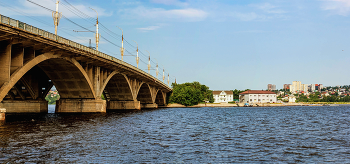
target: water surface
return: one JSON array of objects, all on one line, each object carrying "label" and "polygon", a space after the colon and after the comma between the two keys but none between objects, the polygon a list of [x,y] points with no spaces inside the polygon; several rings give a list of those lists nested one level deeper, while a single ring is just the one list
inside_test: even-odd
[{"label": "water surface", "polygon": [[350,106],[326,107],[290,107],[246,108],[242,107],[226,108],[171,108],[123,113],[111,112],[103,114],[53,114],[54,110],[51,105],[49,114],[31,115],[13,115],[7,116],[7,122],[0,127],[0,163],[22,163],[20,162],[38,163],[42,162],[65,163],[196,163],[226,163],[230,162],[265,163],[277,162],[282,163],[293,163],[297,162],[310,163],[350,163],[350,144],[349,140],[350,132]]}]

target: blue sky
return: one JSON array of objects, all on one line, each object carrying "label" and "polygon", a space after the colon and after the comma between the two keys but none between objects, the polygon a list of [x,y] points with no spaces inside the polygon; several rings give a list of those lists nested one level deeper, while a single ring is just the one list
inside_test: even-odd
[{"label": "blue sky", "polygon": [[[95,30],[94,21],[96,14],[90,7],[98,11],[100,23],[116,34],[107,33],[105,29],[100,28],[101,35],[108,40],[101,39],[99,49],[108,54],[120,58],[120,52],[118,47],[108,42],[109,41],[121,47],[121,31],[116,26],[123,28],[125,38],[130,44],[125,43],[125,49],[131,53],[123,58],[129,63],[135,65],[136,45],[133,40],[137,41],[142,54],[140,54],[141,59],[140,68],[146,70],[148,50],[151,55],[153,69],[158,60],[160,73],[159,78],[161,78],[163,66],[170,75],[172,83],[176,77],[178,83],[197,81],[208,86],[213,90],[250,89],[266,89],[268,83],[276,84],[278,89],[293,81],[300,81],[305,84],[321,83],[327,86],[332,85],[349,85],[350,76],[348,76],[350,35],[350,0],[201,0],[146,0],[142,1],[132,0],[125,1],[119,0],[103,0],[98,1],[88,0],[61,0],[59,8],[60,12],[69,19],[90,30]],[[53,23],[50,12],[24,0],[0,0],[0,13],[22,21],[48,31],[54,32]],[[95,44],[93,32],[76,33],[72,30],[84,30],[65,19],[61,19],[58,34],[88,46],[89,38]],[[55,0],[30,0],[51,9],[55,10]],[[80,14],[68,4],[72,5],[86,15]],[[155,70],[151,72],[155,77]]]}]

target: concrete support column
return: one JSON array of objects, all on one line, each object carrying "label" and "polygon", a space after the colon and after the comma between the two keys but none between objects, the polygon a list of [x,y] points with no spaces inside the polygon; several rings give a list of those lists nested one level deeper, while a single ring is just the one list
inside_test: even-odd
[{"label": "concrete support column", "polygon": [[5,108],[1,108],[0,106],[0,121],[5,121],[5,117],[6,109]]},{"label": "concrete support column", "polygon": [[141,101],[108,101],[107,104],[107,109],[110,110],[116,110],[120,109],[125,110],[139,110],[141,109],[140,102]]},{"label": "concrete support column", "polygon": [[10,75],[11,59],[11,50],[12,44],[10,43],[5,42],[1,42],[0,47],[0,88],[6,81],[7,83],[10,79]]},{"label": "concrete support column", "polygon": [[6,113],[47,113],[48,111],[48,102],[43,100],[3,100],[0,106],[6,109]]},{"label": "concrete support column", "polygon": [[11,61],[10,74],[14,73],[17,69],[23,66],[24,50],[23,45],[21,44],[14,44],[13,46],[12,44],[11,57]]},{"label": "concrete support column", "polygon": [[149,109],[153,109],[158,108],[158,104],[154,103],[150,104],[141,104],[141,108]]},{"label": "concrete support column", "polygon": [[94,99],[61,99],[56,101],[56,107],[55,112],[58,113],[79,113],[83,112],[92,113],[99,113],[97,112],[105,113],[106,111],[106,100]]},{"label": "concrete support column", "polygon": [[[93,86],[96,94],[101,92],[100,91],[101,80],[102,82],[101,77],[101,72],[100,67],[94,67],[94,71],[93,75],[94,73],[93,82]],[[101,95],[96,95],[96,98],[101,98]]]}]

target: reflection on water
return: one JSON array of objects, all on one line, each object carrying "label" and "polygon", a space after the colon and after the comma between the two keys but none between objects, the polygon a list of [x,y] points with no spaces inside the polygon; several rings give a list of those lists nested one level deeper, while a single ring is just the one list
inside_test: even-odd
[{"label": "reflection on water", "polygon": [[[349,139],[350,127],[350,106],[340,106],[336,107],[286,107],[256,108],[175,108],[151,110],[123,113],[110,112],[103,114],[56,114],[52,113],[36,115],[8,115],[5,125],[0,126],[0,163],[8,162],[13,163],[28,162],[37,163],[41,162],[90,163],[140,163],[144,162],[155,163],[194,163],[247,162],[251,163],[272,162],[293,163],[297,162],[350,163],[350,144]],[[49,112],[55,111],[51,106]]]}]

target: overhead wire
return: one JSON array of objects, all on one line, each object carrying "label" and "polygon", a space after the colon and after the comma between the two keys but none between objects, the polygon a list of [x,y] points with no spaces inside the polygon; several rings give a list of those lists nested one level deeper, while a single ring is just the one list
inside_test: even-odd
[{"label": "overhead wire", "polygon": [[[63,1],[66,3],[62,3],[68,10],[82,19],[90,23],[94,23],[91,21],[95,20],[95,19],[81,11],[75,7],[66,0]],[[102,30],[106,34],[111,37],[115,39],[120,39],[121,37],[121,35],[117,34],[106,27],[101,23],[99,23],[100,26]],[[63,18],[69,22],[85,30],[87,30],[87,32],[91,32],[94,33],[94,31],[90,30],[79,24],[73,21],[64,15],[62,15],[62,19]],[[49,11],[54,12],[56,12],[44,6],[30,0],[27,0],[27,1],[32,3]],[[122,47],[114,43],[105,37],[101,35],[101,38],[108,42],[109,43],[117,47],[121,48]],[[127,46],[132,49],[136,49],[138,48],[129,42],[124,38],[124,40]],[[126,56],[137,56],[133,54],[129,51],[130,50],[124,48],[125,52],[129,55],[123,55]],[[145,55],[140,49],[139,51],[140,57],[149,58],[149,56]],[[145,62],[140,58],[140,61],[145,64],[147,65],[147,63]],[[154,64],[157,64],[158,62],[157,63],[151,59],[150,61]],[[49,24],[42,22],[40,22],[47,25]],[[151,68],[155,69],[155,68],[151,66]],[[67,34],[72,36],[72,35],[67,33]],[[52,25],[49,25],[50,26],[52,27]],[[134,52],[134,51],[135,50],[131,51]],[[116,55],[118,54],[113,54]]]}]

